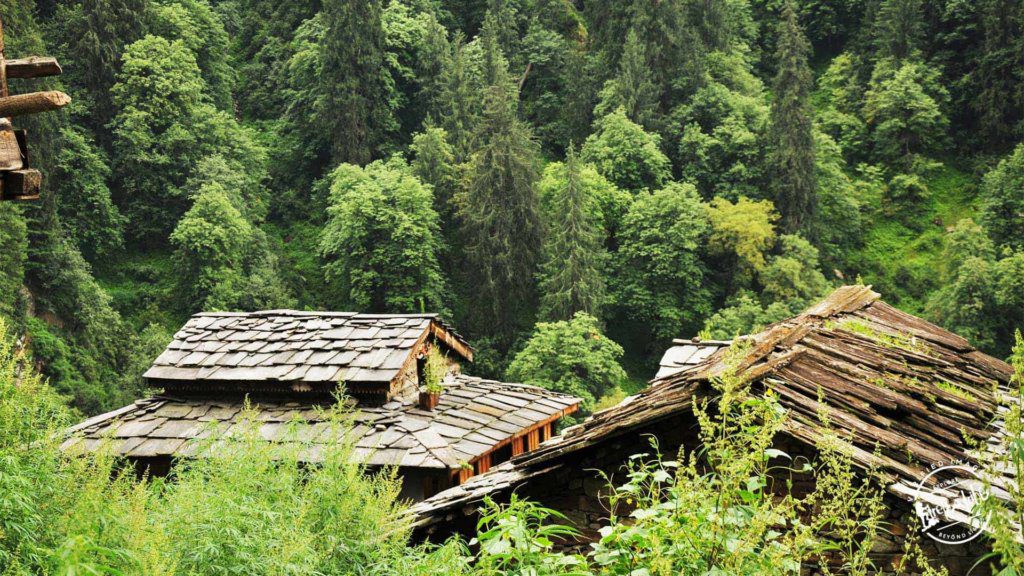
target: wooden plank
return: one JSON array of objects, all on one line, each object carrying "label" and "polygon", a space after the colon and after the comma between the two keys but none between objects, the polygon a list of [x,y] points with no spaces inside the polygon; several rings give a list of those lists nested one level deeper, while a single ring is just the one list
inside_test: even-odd
[{"label": "wooden plank", "polygon": [[59,75],[62,73],[62,69],[56,59],[51,57],[44,57],[32,56],[25,58],[6,60],[4,68],[7,78],[33,78]]},{"label": "wooden plank", "polygon": [[12,117],[55,110],[63,107],[70,103],[71,99],[67,94],[57,91],[46,91],[12,96],[0,97],[0,116],[7,117]]},{"label": "wooden plank", "polygon": [[485,454],[477,460],[476,465],[476,474],[482,474],[490,470],[491,466],[491,454]]},{"label": "wooden plank", "polygon": [[526,435],[527,446],[527,450],[530,451],[536,450],[539,446],[539,430],[535,429]]}]

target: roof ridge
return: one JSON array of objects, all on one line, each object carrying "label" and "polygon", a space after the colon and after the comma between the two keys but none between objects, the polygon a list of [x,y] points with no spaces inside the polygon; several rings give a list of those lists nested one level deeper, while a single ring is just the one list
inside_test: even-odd
[{"label": "roof ridge", "polygon": [[254,317],[277,316],[342,317],[354,317],[375,319],[382,318],[418,318],[431,319],[440,318],[439,313],[414,313],[388,314],[366,313],[347,311],[313,310],[276,309],[270,310],[261,310],[246,312],[220,311],[206,311],[195,313],[191,317]]},{"label": "roof ridge", "polygon": [[812,317],[826,319],[844,313],[850,313],[867,307],[879,300],[882,295],[873,291],[871,285],[854,284],[842,286],[836,289],[823,299],[810,307],[796,317],[797,320],[802,320],[808,317]]}]

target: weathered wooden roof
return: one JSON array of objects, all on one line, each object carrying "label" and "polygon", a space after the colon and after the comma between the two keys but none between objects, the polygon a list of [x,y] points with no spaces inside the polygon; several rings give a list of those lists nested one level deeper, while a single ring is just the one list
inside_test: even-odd
[{"label": "weathered wooden roof", "polygon": [[841,288],[804,313],[744,339],[746,346],[740,358],[731,358],[727,348],[720,349],[696,365],[654,381],[650,387],[542,444],[538,450],[523,455],[412,507],[420,526],[442,521],[445,516],[493,494],[505,491],[572,460],[572,455],[605,440],[666,418],[689,417],[694,396],[712,393],[708,381],[733,369],[753,383],[752,392],[759,393],[770,388],[790,415],[785,433],[814,446],[825,434],[819,419],[819,410],[827,410],[832,431],[851,441],[854,461],[864,468],[875,467],[888,479],[890,492],[910,500],[930,467],[956,462],[977,462],[978,456],[963,439],[963,434],[991,441],[999,434],[997,390],[1008,383],[1012,367],[975,349],[965,339],[880,301],[879,295],[862,285]]},{"label": "weathered wooden roof", "polygon": [[715,340],[703,340],[695,338],[691,340],[677,339],[673,341],[673,345],[665,351],[660,361],[658,371],[655,378],[660,379],[695,365],[699,364],[705,360],[712,354],[720,349],[731,345],[731,341]]},{"label": "weathered wooden roof", "polygon": [[[413,399],[395,400],[378,407],[360,407],[353,409],[351,430],[337,426],[326,417],[316,404],[288,399],[252,399],[251,404],[260,434],[268,441],[302,443],[305,459],[314,463],[321,457],[323,445],[347,441],[354,445],[353,456],[360,462],[373,466],[395,466],[454,470],[463,462],[468,463],[536,427],[578,409],[579,398],[531,386],[505,383],[458,375],[447,378],[438,406],[432,411],[421,410]],[[193,456],[214,430],[230,435],[234,427],[244,427],[244,399],[157,396],[137,401],[132,405],[90,419],[74,427],[63,449],[93,451],[104,442],[109,442],[114,453],[134,458]],[[297,421],[307,426],[291,426]]]},{"label": "weathered wooden roof", "polygon": [[469,361],[473,352],[464,340],[434,315],[388,315],[278,310],[248,313],[213,312],[196,314],[175,334],[174,339],[143,376],[155,385],[166,386],[176,383],[197,383],[201,386],[227,382],[242,383],[278,382],[283,383],[390,382],[407,362],[415,346],[432,333]]}]

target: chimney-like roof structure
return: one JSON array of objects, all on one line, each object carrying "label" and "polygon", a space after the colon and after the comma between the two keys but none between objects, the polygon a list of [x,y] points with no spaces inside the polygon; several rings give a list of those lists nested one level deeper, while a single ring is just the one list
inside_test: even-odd
[{"label": "chimney-like roof structure", "polygon": [[[877,470],[886,478],[890,493],[911,501],[930,467],[957,462],[980,464],[979,455],[964,439],[964,434],[996,445],[1001,441],[1000,396],[1011,378],[1011,366],[979,351],[963,338],[885,303],[867,286],[846,286],[803,313],[745,338],[738,357],[723,346],[712,346],[699,363],[672,369],[644,390],[570,428],[532,451],[416,505],[412,511],[421,527],[445,521],[445,517],[488,496],[504,492],[575,461],[579,452],[625,433],[666,419],[691,418],[693,398],[714,393],[708,381],[731,371],[752,383],[751,392],[757,395],[770,388],[789,414],[784,433],[813,447],[829,432],[849,440],[856,465]],[[829,416],[830,432],[824,431],[818,416],[823,409]],[[951,519],[965,520],[971,511],[954,511]]]}]

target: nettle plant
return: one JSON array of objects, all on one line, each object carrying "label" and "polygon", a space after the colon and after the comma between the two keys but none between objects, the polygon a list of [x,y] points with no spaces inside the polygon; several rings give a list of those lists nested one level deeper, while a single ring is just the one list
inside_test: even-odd
[{"label": "nettle plant", "polygon": [[[809,567],[823,574],[871,574],[882,568],[896,573],[939,574],[925,563],[914,539],[910,538],[898,565],[875,567],[869,554],[876,537],[885,531],[883,490],[876,474],[856,469],[848,455],[848,444],[833,434],[819,444],[816,460],[796,459],[773,447],[788,417],[769,388],[763,395],[752,395],[750,385],[732,373],[714,382],[714,397],[693,402],[700,429],[701,447],[667,460],[652,440],[652,452],[631,457],[623,469],[625,482],[614,482],[609,476],[608,519],[587,557],[556,553],[556,537],[569,540],[577,534],[570,527],[549,525],[561,519],[556,513],[515,501],[503,510],[491,503],[480,524],[478,566],[487,566],[486,574],[588,574],[646,576],[687,574],[700,575],[798,574]],[[810,494],[797,495],[792,480],[798,475],[813,476],[816,486]]]}]

